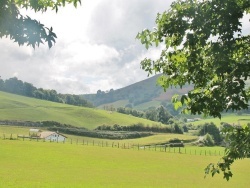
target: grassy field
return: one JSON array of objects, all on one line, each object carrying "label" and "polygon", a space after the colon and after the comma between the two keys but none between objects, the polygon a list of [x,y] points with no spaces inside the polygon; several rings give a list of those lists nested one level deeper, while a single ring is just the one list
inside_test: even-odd
[{"label": "grassy field", "polygon": [[202,124],[207,122],[211,123],[209,122],[213,122],[218,126],[222,125],[221,124],[221,122],[226,122],[232,124],[239,125],[237,124],[243,125],[249,123],[250,123],[250,115],[244,115],[228,114],[223,114],[221,119],[217,118],[207,118],[199,121],[193,122],[191,122],[192,124],[197,125]]},{"label": "grassy field", "polygon": [[114,112],[111,113],[103,110],[97,109],[87,108],[57,103],[16,95],[3,92],[0,92],[0,120],[12,120],[35,121],[43,121],[47,120],[60,122],[61,123],[70,124],[75,126],[84,127],[89,129],[93,129],[100,125],[106,124],[107,125],[112,125],[116,124],[123,125],[128,125],[135,124],[140,122],[146,125],[150,126],[157,123],[148,120]]},{"label": "grassy field", "polygon": [[0,139],[0,180],[0,187],[27,187],[63,187],[67,188],[98,187],[177,187],[181,188],[186,187],[221,187],[232,188],[236,187],[240,188],[248,187],[249,182],[248,178],[250,165],[250,160],[248,159],[237,161],[232,168],[234,174],[233,179],[228,182],[222,179],[222,175],[216,175],[214,178],[208,177],[204,179],[204,169],[208,163],[218,161],[219,156],[209,156],[159,152],[131,150],[106,147],[88,146],[40,142],[9,140],[4,140]]}]

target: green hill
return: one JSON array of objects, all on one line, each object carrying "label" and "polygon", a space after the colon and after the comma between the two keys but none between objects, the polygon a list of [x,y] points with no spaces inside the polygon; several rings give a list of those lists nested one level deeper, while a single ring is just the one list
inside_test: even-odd
[{"label": "green hill", "polygon": [[122,107],[130,106],[138,110],[144,110],[150,107],[158,107],[163,101],[170,104],[171,99],[174,94],[183,94],[187,92],[193,86],[184,86],[182,89],[178,88],[169,88],[166,92],[157,84],[157,80],[160,75],[156,75],[147,79],[128,86],[120,89],[114,90],[111,89],[109,92],[99,91],[95,94],[89,94],[83,95],[84,99],[91,101],[94,105],[100,108],[104,108],[104,106]]},{"label": "green hill", "polygon": [[84,127],[88,129],[93,129],[100,125],[112,125],[116,124],[123,125],[129,125],[139,123],[139,122],[150,126],[157,123],[152,121],[127,115],[122,114],[115,112],[113,112],[97,109],[82,107],[70,105],[58,103],[42,100],[21,96],[4,92],[0,92],[0,120],[9,120],[32,121],[54,121],[62,123],[80,127]]}]

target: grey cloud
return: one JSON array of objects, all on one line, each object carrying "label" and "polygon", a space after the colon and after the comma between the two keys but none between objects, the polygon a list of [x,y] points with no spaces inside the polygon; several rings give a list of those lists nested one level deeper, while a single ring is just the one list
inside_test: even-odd
[{"label": "grey cloud", "polygon": [[150,28],[153,26],[157,13],[163,11],[168,8],[172,1],[153,0],[149,1],[141,0],[130,1],[118,0],[110,0],[106,1],[103,1],[98,5],[94,11],[91,21],[90,27],[88,29],[91,39],[100,43],[105,43],[115,47],[121,49],[130,44],[135,42],[135,38],[138,32],[145,28]]}]

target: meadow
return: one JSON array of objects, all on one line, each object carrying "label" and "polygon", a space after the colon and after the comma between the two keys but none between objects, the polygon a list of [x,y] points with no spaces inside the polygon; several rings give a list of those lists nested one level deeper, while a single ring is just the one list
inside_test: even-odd
[{"label": "meadow", "polygon": [[111,112],[103,110],[98,109],[75,106],[58,103],[42,100],[21,96],[3,92],[0,92],[0,120],[10,120],[33,121],[55,121],[66,124],[70,124],[74,126],[83,127],[90,129],[94,129],[98,126],[105,124],[106,125],[112,125],[116,124],[128,126],[133,124],[142,123],[149,126],[159,124],[155,122],[144,119],[115,112]]},{"label": "meadow", "polygon": [[214,123],[219,127],[223,121],[224,122],[234,125],[232,124],[237,125],[243,125],[249,123],[250,123],[250,115],[245,114],[241,115],[233,114],[222,114],[222,118],[221,119],[217,118],[213,118],[211,117],[209,118],[205,118],[199,121],[192,122],[190,122],[196,126],[201,124],[213,122]]},{"label": "meadow", "polygon": [[6,140],[0,139],[0,187],[24,187],[28,188],[39,187],[63,187],[67,188],[88,187],[178,187],[205,187],[225,187],[229,188],[237,187],[239,188],[248,187],[249,182],[248,178],[250,165],[250,159],[236,161],[232,168],[234,174],[232,179],[228,182],[222,178],[222,175],[217,175],[213,178],[209,176],[204,179],[204,168],[211,162],[217,162],[220,156],[214,156],[194,155],[174,153],[157,152],[149,150],[139,150],[92,146],[69,144],[15,140]]}]

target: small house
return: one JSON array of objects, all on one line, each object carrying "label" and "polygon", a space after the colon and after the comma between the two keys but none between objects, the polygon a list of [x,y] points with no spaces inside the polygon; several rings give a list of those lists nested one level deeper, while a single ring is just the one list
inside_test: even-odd
[{"label": "small house", "polygon": [[61,142],[66,140],[67,137],[57,132],[45,131],[43,132],[41,132],[39,136],[41,140],[42,139],[49,141]]}]

